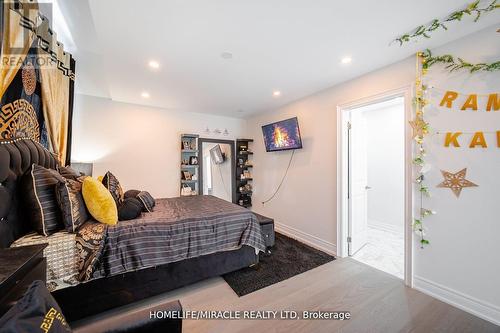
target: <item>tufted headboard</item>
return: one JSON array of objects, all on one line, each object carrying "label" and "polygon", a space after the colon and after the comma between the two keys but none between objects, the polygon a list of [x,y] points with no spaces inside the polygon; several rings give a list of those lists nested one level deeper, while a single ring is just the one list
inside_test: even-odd
[{"label": "tufted headboard", "polygon": [[21,237],[31,229],[29,224],[23,215],[22,202],[20,198],[20,194],[19,185],[21,176],[24,175],[32,164],[37,164],[46,168],[56,169],[57,163],[55,158],[51,153],[38,143],[30,139],[14,139],[12,140],[0,140],[0,248],[4,248],[8,247],[17,239]]}]

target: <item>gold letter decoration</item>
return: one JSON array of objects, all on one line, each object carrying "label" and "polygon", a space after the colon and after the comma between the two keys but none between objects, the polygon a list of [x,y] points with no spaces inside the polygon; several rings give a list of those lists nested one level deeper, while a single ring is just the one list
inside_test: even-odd
[{"label": "gold letter decoration", "polygon": [[487,104],[486,111],[491,111],[492,109],[495,111],[499,111],[500,109],[500,99],[498,94],[490,94],[488,100]]},{"label": "gold letter decoration", "polygon": [[453,132],[450,132],[446,133],[445,143],[445,147],[449,147],[451,143],[454,147],[460,147],[460,145],[457,139],[462,133],[463,132],[459,132],[451,133]]},{"label": "gold letter decoration", "polygon": [[448,108],[452,108],[452,104],[454,100],[458,97],[458,93],[453,91],[447,91],[444,96],[440,104],[440,106],[444,106],[446,103],[446,107]]},{"label": "gold letter decoration", "polygon": [[461,109],[463,111],[465,111],[467,109],[471,109],[475,111],[479,110],[478,109],[477,102],[477,94],[471,94],[463,105]]},{"label": "gold letter decoration", "polygon": [[476,132],[473,137],[471,141],[469,146],[470,148],[474,148],[479,145],[480,146],[483,148],[487,148],[486,139],[485,141],[484,133],[482,132]]}]

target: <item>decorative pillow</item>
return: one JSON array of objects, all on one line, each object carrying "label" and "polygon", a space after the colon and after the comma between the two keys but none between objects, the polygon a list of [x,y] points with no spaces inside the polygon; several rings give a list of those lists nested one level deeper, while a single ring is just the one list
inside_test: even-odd
[{"label": "decorative pillow", "polygon": [[123,196],[124,196],[122,188],[118,180],[112,173],[108,171],[104,176],[102,180],[102,184],[107,188],[113,197],[117,205],[120,205],[123,201]]},{"label": "decorative pillow", "polygon": [[5,315],[0,318],[0,332],[46,332],[51,333],[72,332],[59,306],[42,281],[37,280],[33,282],[24,295]]},{"label": "decorative pillow", "polygon": [[151,196],[149,192],[145,191],[141,191],[137,196],[137,200],[138,198],[141,202],[143,206],[143,211],[148,212],[152,212],[155,205],[155,201],[153,197]]},{"label": "decorative pillow", "polygon": [[24,196],[26,217],[29,221],[35,231],[42,235],[47,236],[63,228],[59,206],[56,199],[55,190],[56,184],[66,180],[55,170],[49,169],[33,164],[28,171],[22,178],[21,192]]},{"label": "decorative pillow", "polygon": [[115,225],[118,220],[118,215],[117,206],[114,199],[111,194],[101,182],[91,177],[86,177],[83,182],[82,188],[82,192],[85,203],[86,206],[93,218],[99,222],[111,225]]},{"label": "decorative pillow", "polygon": [[142,203],[136,198],[125,198],[125,199],[122,204],[118,207],[118,216],[120,221],[131,220],[136,218],[140,216],[142,211]]},{"label": "decorative pillow", "polygon": [[76,232],[79,227],[89,219],[89,217],[82,194],[82,183],[78,180],[66,179],[65,182],[61,182],[56,185],[56,195],[58,203],[62,213],[62,219],[67,231],[72,233]]},{"label": "decorative pillow", "polygon": [[70,166],[64,167],[59,166],[58,169],[59,173],[65,178],[68,179],[77,180],[78,178],[82,176],[83,175],[73,169]]},{"label": "decorative pillow", "polygon": [[129,190],[124,193],[124,197],[125,199],[128,198],[136,198],[137,196],[141,191],[137,190]]}]

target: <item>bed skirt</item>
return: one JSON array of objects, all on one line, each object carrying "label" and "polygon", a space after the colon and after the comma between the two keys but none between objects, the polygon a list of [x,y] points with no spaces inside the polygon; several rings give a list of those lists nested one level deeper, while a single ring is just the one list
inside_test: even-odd
[{"label": "bed skirt", "polygon": [[202,280],[218,276],[257,264],[258,258],[253,247],[243,246],[239,250],[221,252],[193,258],[160,266],[104,278],[95,279],[75,286],[58,290],[52,293],[61,307],[68,322],[74,322],[96,314],[166,292],[189,285]]}]

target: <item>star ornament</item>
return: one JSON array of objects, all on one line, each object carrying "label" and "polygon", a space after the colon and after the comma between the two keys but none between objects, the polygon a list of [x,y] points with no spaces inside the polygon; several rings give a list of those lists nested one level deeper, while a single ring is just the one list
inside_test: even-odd
[{"label": "star ornament", "polygon": [[466,177],[467,168],[465,168],[460,171],[456,173],[452,173],[445,171],[441,170],[442,174],[445,180],[436,187],[443,188],[450,188],[458,199],[460,195],[463,188],[470,187],[475,187],[479,186],[464,178]]},{"label": "star ornament", "polygon": [[409,122],[412,128],[413,132],[412,136],[416,139],[417,138],[421,138],[428,134],[428,125],[425,121],[420,118],[416,118],[416,119]]}]

